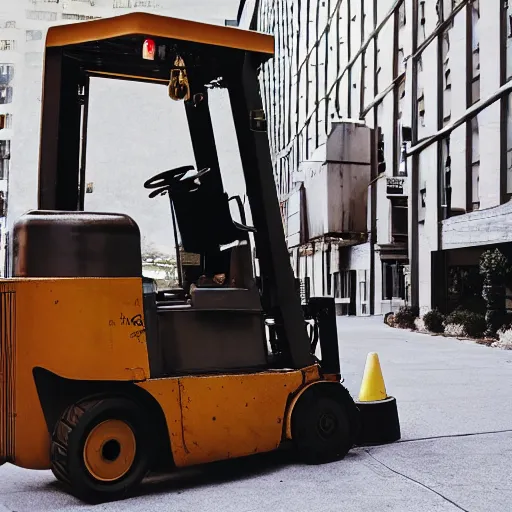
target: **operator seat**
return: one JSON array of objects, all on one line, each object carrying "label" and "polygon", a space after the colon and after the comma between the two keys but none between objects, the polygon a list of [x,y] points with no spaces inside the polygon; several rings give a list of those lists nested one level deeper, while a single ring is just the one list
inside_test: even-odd
[{"label": "operator seat", "polygon": [[228,284],[234,287],[197,287],[191,290],[191,304],[187,306],[175,306],[161,307],[157,308],[158,337],[162,358],[162,372],[166,375],[173,375],[203,373],[222,371],[242,371],[248,368],[254,369],[266,367],[268,363],[266,337],[259,291],[253,276],[250,246],[246,243],[231,249],[231,263]]},{"label": "operator seat", "polygon": [[252,259],[251,254],[250,245],[246,240],[239,242],[241,243],[231,249],[231,259],[229,280],[231,288],[239,288],[250,289],[256,287],[256,283],[253,272]]},{"label": "operator seat", "polygon": [[228,279],[228,286],[222,287],[196,287],[191,293],[191,300],[193,308],[197,309],[220,310],[232,310],[261,311],[261,304],[259,290],[254,279],[250,246],[247,240],[241,240],[239,244],[231,249],[230,268]]}]

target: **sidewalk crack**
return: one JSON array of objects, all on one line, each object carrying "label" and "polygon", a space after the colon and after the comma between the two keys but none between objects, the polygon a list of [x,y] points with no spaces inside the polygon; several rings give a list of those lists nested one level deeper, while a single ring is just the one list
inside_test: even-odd
[{"label": "sidewalk crack", "polygon": [[504,430],[488,431],[468,433],[455,434],[441,435],[428,437],[408,439],[402,439],[396,442],[399,443],[405,443],[425,441],[433,440],[446,439],[458,438],[478,436],[487,435],[491,435],[508,433],[512,433],[512,429],[506,429]]},{"label": "sidewalk crack", "polygon": [[429,486],[392,468],[380,460],[371,453],[369,449],[363,450],[374,460],[381,465],[387,469],[395,474],[404,478],[409,481],[414,483],[435,494],[455,507],[459,510],[465,512],[471,512],[459,505],[455,502]]}]

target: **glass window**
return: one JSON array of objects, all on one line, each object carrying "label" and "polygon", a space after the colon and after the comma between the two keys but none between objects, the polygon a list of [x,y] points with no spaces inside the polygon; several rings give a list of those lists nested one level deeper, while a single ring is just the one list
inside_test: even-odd
[{"label": "glass window", "polygon": [[9,140],[0,140],[0,159],[9,159],[10,157],[10,147],[11,141]]},{"label": "glass window", "polygon": [[507,124],[506,128],[507,132],[507,142],[506,146],[507,160],[507,194],[512,195],[512,95],[508,95],[507,102]]},{"label": "glass window", "polygon": [[57,14],[56,12],[44,11],[40,11],[28,10],[30,11],[26,11],[26,18],[29,19],[41,21],[56,21],[57,19]]},{"label": "glass window", "polygon": [[11,51],[16,49],[16,41],[11,39],[0,39],[0,51]]},{"label": "glass window", "polygon": [[382,262],[383,267],[382,286],[383,284],[382,296],[383,300],[405,299],[405,281],[404,266],[401,262],[394,260]]},{"label": "glass window", "polygon": [[506,2],[506,16],[507,20],[506,35],[506,69],[507,81],[512,77],[512,2]]},{"label": "glass window", "polygon": [[406,7],[405,2],[401,2],[400,6],[399,7],[399,27],[401,28],[405,26],[407,21],[406,18]]},{"label": "glass window", "polygon": [[101,17],[95,16],[91,16],[79,14],[65,13],[62,14],[62,19],[65,20],[73,20],[84,21],[98,19]]},{"label": "glass window", "polygon": [[472,134],[472,174],[472,205],[474,210],[478,209],[480,205],[479,196],[479,178],[480,162],[479,139],[479,125],[477,117],[475,117],[471,120]]},{"label": "glass window", "polygon": [[38,30],[27,30],[26,33],[26,41],[37,41],[42,40],[42,31]]},{"label": "glass window", "polygon": [[8,86],[4,86],[0,85],[0,105],[3,104],[8,104],[12,102],[13,92],[13,91],[12,87]]},{"label": "glass window", "polygon": [[10,64],[0,64],[0,86],[3,85],[7,85],[12,81],[14,74],[14,66]]},{"label": "glass window", "polygon": [[8,177],[9,166],[10,152],[10,140],[0,140],[0,179],[7,179]]},{"label": "glass window", "polygon": [[450,143],[450,135],[446,138],[439,142],[442,146],[441,171],[441,207],[447,209],[447,214],[450,215],[451,201],[451,166]]},{"label": "glass window", "polygon": [[350,298],[351,282],[351,271],[345,270],[340,272],[336,272],[333,274],[334,278],[334,296],[339,299],[344,298]]},{"label": "glass window", "polygon": [[385,141],[384,136],[381,129],[380,125],[378,128],[378,146],[377,155],[378,169],[378,173],[383,173],[386,171],[385,148]]},{"label": "glass window", "polygon": [[133,7],[136,8],[158,8],[159,4],[157,0],[133,0]]},{"label": "glass window", "polygon": [[473,84],[472,91],[472,104],[480,100],[480,68],[479,27],[480,13],[478,0],[474,0],[472,4],[472,60],[473,64],[472,75]]},{"label": "glass window", "polygon": [[5,195],[4,191],[0,191],[0,217],[5,217],[7,212],[7,204]]},{"label": "glass window", "polygon": [[12,114],[2,114],[1,117],[3,117],[4,124],[3,128],[6,129],[12,129]]},{"label": "glass window", "polygon": [[406,90],[405,87],[405,78],[397,85],[397,119],[395,124],[396,136],[396,150],[397,160],[395,168],[396,170],[396,174],[400,175],[404,174],[403,157],[403,150],[404,152],[402,133],[402,120],[405,103]]},{"label": "glass window", "polygon": [[391,234],[393,243],[402,243],[407,242],[408,230],[408,214],[407,197],[401,198],[392,198],[391,205]]},{"label": "glass window", "polygon": [[8,179],[9,169],[9,163],[10,163],[8,159],[4,159],[0,158],[0,180],[3,180]]},{"label": "glass window", "polygon": [[449,32],[447,29],[443,35],[442,53],[443,65],[443,81],[444,79],[443,88],[443,121],[445,126],[450,121],[451,115],[451,74],[449,54],[450,50],[450,41]]},{"label": "glass window", "polygon": [[417,42],[418,47],[425,41],[426,37],[426,21],[425,4],[425,0],[420,0],[419,4],[418,13],[418,21]]}]

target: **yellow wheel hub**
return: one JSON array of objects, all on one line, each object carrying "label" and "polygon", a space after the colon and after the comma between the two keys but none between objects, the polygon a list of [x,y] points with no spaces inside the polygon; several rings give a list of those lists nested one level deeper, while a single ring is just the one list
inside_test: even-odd
[{"label": "yellow wheel hub", "polygon": [[123,421],[119,420],[107,420],[94,427],[87,437],[84,447],[83,454],[84,462],[89,473],[97,480],[105,482],[110,482],[118,480],[124,476],[131,468],[135,459],[136,451],[136,440],[133,431],[129,425]]}]

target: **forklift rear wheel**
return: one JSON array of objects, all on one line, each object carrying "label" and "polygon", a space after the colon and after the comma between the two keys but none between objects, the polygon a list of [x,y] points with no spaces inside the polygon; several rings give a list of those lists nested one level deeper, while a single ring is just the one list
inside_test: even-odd
[{"label": "forklift rear wheel", "polygon": [[308,464],[320,464],[330,462],[344,458],[353,445],[351,419],[346,406],[338,399],[321,391],[315,386],[305,391],[299,399],[292,412],[292,438],[301,459]]},{"label": "forklift rear wheel", "polygon": [[71,487],[71,492],[84,501],[95,503],[116,500],[125,497],[139,484],[146,474],[150,465],[150,456],[149,435],[142,420],[145,416],[144,411],[133,402],[123,398],[87,399],[72,405],[65,411],[55,428],[51,446],[51,456],[52,470],[57,479]]}]

